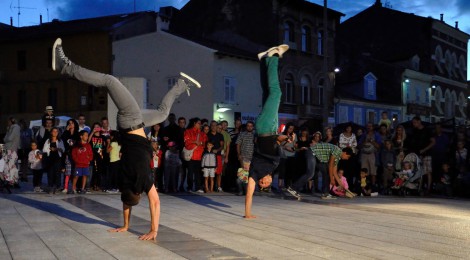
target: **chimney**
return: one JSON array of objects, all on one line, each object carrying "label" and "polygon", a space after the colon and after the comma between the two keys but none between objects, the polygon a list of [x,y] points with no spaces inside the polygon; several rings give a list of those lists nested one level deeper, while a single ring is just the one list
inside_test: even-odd
[{"label": "chimney", "polygon": [[13,19],[14,18],[10,17],[10,26],[14,27],[13,26]]},{"label": "chimney", "polygon": [[455,24],[455,28],[458,29],[459,29],[458,24],[460,22],[456,21]]},{"label": "chimney", "polygon": [[443,21],[444,17],[444,14],[441,13],[440,16],[440,21]]},{"label": "chimney", "polygon": [[382,7],[382,5],[381,0],[376,0],[375,5],[378,6]]},{"label": "chimney", "polygon": [[42,15],[40,15],[40,25],[42,25]]}]

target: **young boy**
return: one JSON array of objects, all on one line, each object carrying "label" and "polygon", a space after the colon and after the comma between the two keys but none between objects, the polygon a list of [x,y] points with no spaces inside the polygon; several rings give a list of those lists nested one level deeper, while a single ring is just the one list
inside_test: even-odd
[{"label": "young boy", "polygon": [[256,121],[256,129],[258,136],[254,154],[252,159],[248,181],[245,202],[245,218],[250,219],[256,217],[251,214],[251,209],[254,191],[257,183],[262,188],[270,187],[272,180],[272,173],[279,163],[280,157],[280,148],[279,144],[287,140],[287,136],[277,134],[278,124],[278,113],[281,96],[278,71],[278,60],[289,47],[288,45],[279,45],[257,55],[260,60],[261,84],[263,91],[263,107],[261,112]]},{"label": "young boy", "polygon": [[33,140],[31,143],[31,150],[28,155],[28,162],[30,166],[30,168],[33,174],[33,182],[34,192],[41,192],[43,191],[40,186],[41,184],[43,174],[42,163],[42,154],[38,147],[37,143]]},{"label": "young boy", "polygon": [[[212,142],[208,141],[206,144],[206,149],[202,157],[201,164],[204,180],[204,188],[206,193],[210,193],[213,192],[214,182],[215,173],[215,169],[217,168],[217,156],[212,150],[214,146]],[[210,185],[209,187],[208,183],[209,181]],[[209,180],[210,177],[210,182]]]},{"label": "young boy", "polygon": [[93,159],[93,153],[91,145],[88,142],[88,131],[84,130],[79,131],[80,141],[72,149],[72,158],[75,164],[75,175],[73,179],[72,186],[72,194],[76,193],[76,185],[79,177],[82,177],[81,191],[82,195],[86,193],[85,186],[86,186],[87,178],[90,175],[89,168],[90,163]]},{"label": "young boy", "polygon": [[360,171],[360,177],[356,182],[356,190],[359,196],[371,196],[371,187],[369,179],[368,169],[366,168],[362,168]]}]

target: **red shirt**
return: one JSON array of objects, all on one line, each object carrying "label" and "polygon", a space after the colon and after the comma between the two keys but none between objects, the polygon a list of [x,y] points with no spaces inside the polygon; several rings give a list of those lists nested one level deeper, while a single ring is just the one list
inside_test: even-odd
[{"label": "red shirt", "polygon": [[80,168],[84,168],[89,167],[90,162],[93,160],[93,153],[91,145],[88,143],[81,143],[72,148],[72,158],[75,163],[76,167]]},{"label": "red shirt", "polygon": [[[185,130],[184,135],[184,140],[185,148],[191,150],[195,148],[196,146],[196,148],[193,153],[191,160],[195,160],[199,161],[202,159],[202,155],[207,141],[207,137],[206,134],[199,129],[197,128],[193,128]],[[196,145],[195,143],[197,139],[201,144],[202,145]],[[199,135],[199,140],[198,137],[198,133]]]}]

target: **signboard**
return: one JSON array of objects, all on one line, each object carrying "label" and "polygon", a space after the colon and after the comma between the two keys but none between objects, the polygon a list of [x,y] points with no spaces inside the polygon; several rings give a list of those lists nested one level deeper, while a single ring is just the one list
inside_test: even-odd
[{"label": "signboard", "polygon": [[430,116],[431,114],[431,107],[421,105],[417,104],[409,104],[411,103],[407,104],[407,113],[408,115],[411,114],[423,116]]}]

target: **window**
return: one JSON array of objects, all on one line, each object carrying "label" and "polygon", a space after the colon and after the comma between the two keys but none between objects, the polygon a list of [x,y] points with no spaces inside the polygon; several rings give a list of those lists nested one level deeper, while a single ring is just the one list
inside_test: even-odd
[{"label": "window", "polygon": [[467,68],[465,63],[465,59],[463,55],[460,55],[459,60],[459,70],[461,78],[465,81],[467,80],[467,74],[466,76],[467,72],[466,74],[467,69],[465,68]]},{"label": "window", "polygon": [[348,112],[348,107],[346,106],[339,106],[338,123],[350,122],[349,121]]},{"label": "window", "polygon": [[58,110],[57,101],[57,89],[55,88],[49,88],[48,91],[48,105],[51,105],[56,111]]},{"label": "window", "polygon": [[323,53],[323,31],[318,31],[317,36],[317,54],[319,55],[323,55],[324,51]]},{"label": "window", "polygon": [[224,102],[227,103],[234,103],[235,101],[235,94],[236,82],[234,78],[232,77],[224,77]]},{"label": "window", "polygon": [[425,91],[425,99],[424,101],[426,105],[429,105],[430,103],[430,93],[431,89],[427,88]]},{"label": "window", "polygon": [[371,100],[376,100],[376,82],[377,78],[375,77],[373,73],[368,73],[364,78],[364,98]]},{"label": "window", "polygon": [[306,75],[304,75],[301,79],[302,98],[302,103],[303,105],[307,105],[311,104],[311,82],[310,78]]},{"label": "window", "polygon": [[284,92],[283,94],[285,103],[294,103],[294,79],[292,75],[293,74],[287,74],[284,80]]},{"label": "window", "polygon": [[441,74],[442,72],[443,74],[443,69],[441,65],[441,64],[443,60],[443,55],[442,48],[438,45],[435,50],[435,62],[436,66]]},{"label": "window", "polygon": [[365,124],[363,122],[362,108],[354,108],[354,123],[361,125]]},{"label": "window", "polygon": [[411,61],[411,68],[416,71],[419,71],[420,65],[420,59],[418,55],[417,55],[413,56],[413,57]]},{"label": "window", "polygon": [[292,22],[287,21],[287,22],[284,23],[284,43],[295,42],[295,37],[294,26]]},{"label": "window", "polygon": [[26,112],[26,104],[27,100],[26,95],[26,91],[24,90],[18,90],[18,112],[22,113]]},{"label": "window", "polygon": [[368,110],[367,113],[367,123],[370,123],[375,124],[376,119],[376,115],[375,111],[371,110]]},{"label": "window", "polygon": [[19,71],[23,71],[26,70],[26,51],[22,50],[17,52],[17,68]]},{"label": "window", "polygon": [[420,88],[418,87],[416,87],[415,92],[415,101],[418,105],[420,102],[420,95],[421,97]]},{"label": "window", "polygon": [[445,67],[447,71],[449,76],[451,76],[453,67],[452,64],[452,56],[449,50],[448,49],[445,53]]},{"label": "window", "polygon": [[306,26],[302,26],[302,35],[301,50],[304,52],[310,52],[311,50],[311,31],[310,27]]},{"label": "window", "polygon": [[317,95],[318,96],[314,97],[314,101],[316,105],[323,105],[323,99],[324,83],[325,83],[323,78],[320,78],[317,85],[317,89],[316,93]]}]

